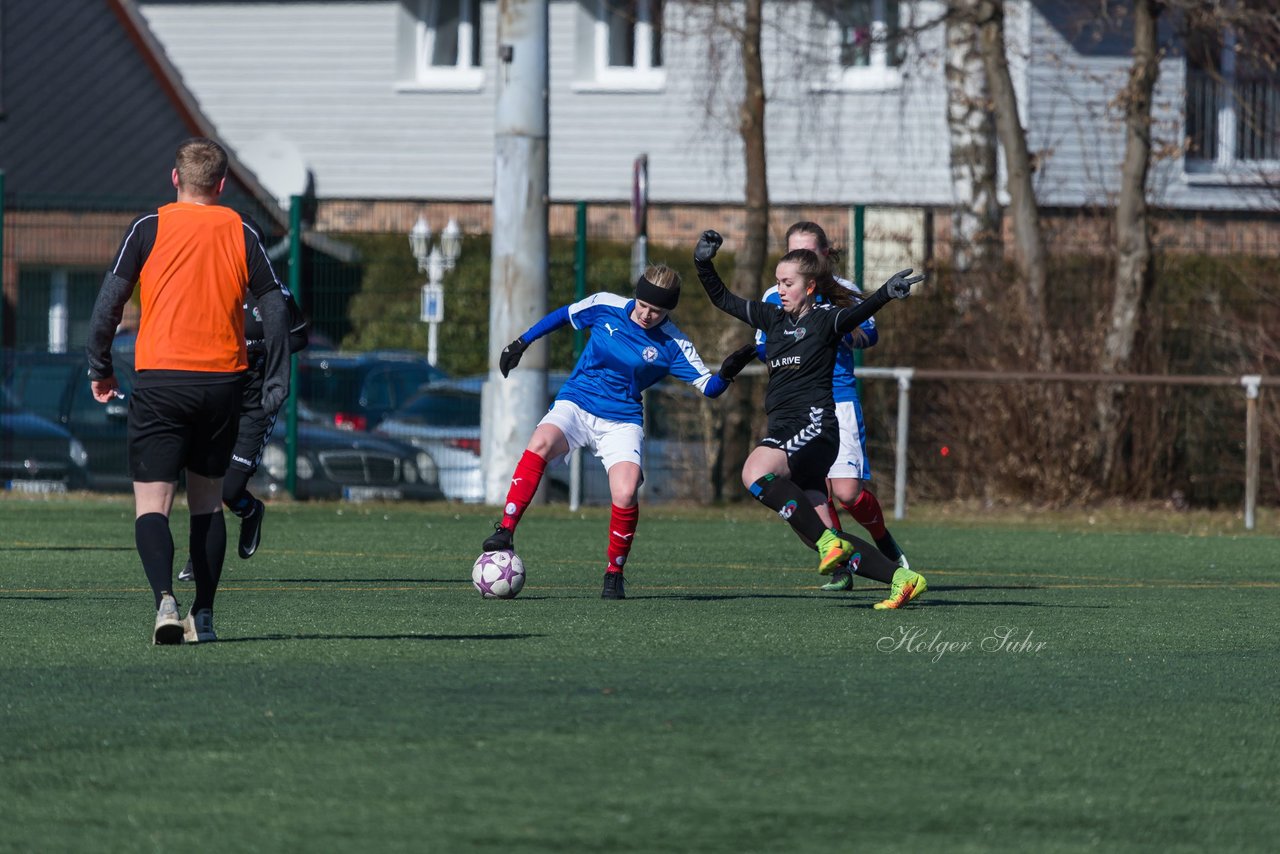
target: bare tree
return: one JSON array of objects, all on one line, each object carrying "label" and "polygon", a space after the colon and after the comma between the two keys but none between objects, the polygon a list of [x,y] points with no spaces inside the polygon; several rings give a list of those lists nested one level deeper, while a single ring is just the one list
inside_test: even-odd
[{"label": "bare tree", "polygon": [[739,110],[739,129],[744,149],[745,183],[744,191],[746,240],[736,257],[733,288],[737,293],[754,297],[760,288],[768,246],[769,198],[766,166],[765,121],[766,99],[761,47],[763,0],[745,0],[743,26],[736,33],[741,50],[745,88]]},{"label": "bare tree", "polygon": [[[730,287],[737,294],[754,299],[760,294],[769,244],[769,203],[765,126],[767,100],[762,57],[762,34],[764,26],[764,0],[708,0],[703,4],[711,16],[702,35],[715,46],[727,35],[732,57],[712,56],[712,74],[720,76],[736,65],[742,75],[743,90],[737,104],[737,130],[742,144],[744,160],[744,240],[734,246],[735,260]],[[751,428],[751,402],[743,395],[736,395],[736,403],[715,408],[710,431],[719,438],[713,450],[713,492],[716,498],[723,498],[725,483],[730,480],[724,467],[730,451],[747,442]],[[744,329],[730,325],[723,328],[718,338],[719,352],[726,353],[745,342]]]},{"label": "bare tree", "polygon": [[992,101],[998,138],[1004,150],[1007,182],[1015,245],[1015,255],[1023,285],[1023,304],[1028,332],[1038,365],[1043,371],[1052,368],[1053,360],[1045,306],[1045,294],[1047,274],[1046,253],[1033,181],[1034,165],[1028,148],[1026,132],[1019,117],[1016,93],[1008,64],[1004,24],[1005,9],[1003,0],[978,0],[972,3],[972,13]]},{"label": "bare tree", "polygon": [[[1165,5],[1159,0],[1133,0],[1133,61],[1126,86],[1119,97],[1124,109],[1125,145],[1115,217],[1116,261],[1109,326],[1098,366],[1102,373],[1120,372],[1128,367],[1134,350],[1143,309],[1152,284],[1152,249],[1151,224],[1147,199],[1147,181],[1152,155],[1152,98],[1159,73],[1160,53],[1157,41],[1157,24]],[[1104,484],[1112,480],[1120,439],[1120,422],[1118,402],[1121,386],[1106,383],[1097,390],[1097,410],[1101,450],[1101,479]]]},{"label": "bare tree", "polygon": [[[997,195],[997,162],[998,152],[992,104],[976,23],[979,0],[953,0],[953,7],[945,18],[945,68],[951,172],[954,204],[952,211],[952,258],[955,269],[961,273],[986,266],[1001,255],[1001,211]],[[976,276],[957,292],[958,308],[963,311],[969,304],[984,299]]]}]

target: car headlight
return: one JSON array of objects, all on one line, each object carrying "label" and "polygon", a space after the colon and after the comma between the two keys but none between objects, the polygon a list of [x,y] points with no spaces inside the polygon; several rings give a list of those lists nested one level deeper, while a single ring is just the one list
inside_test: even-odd
[{"label": "car headlight", "polygon": [[430,482],[438,479],[436,468],[437,468],[433,458],[427,452],[423,451],[417,454],[416,459],[417,468],[424,482]]},{"label": "car headlight", "polygon": [[287,456],[283,447],[276,444],[268,444],[262,455],[262,464],[273,479],[284,480],[287,474]]},{"label": "car headlight", "polygon": [[69,445],[69,457],[72,463],[78,467],[83,467],[87,465],[88,456],[85,448],[79,440],[72,438]]},{"label": "car headlight", "polygon": [[296,468],[297,477],[304,480],[310,480],[315,474],[315,468],[309,457],[305,455],[299,455],[297,459]]},{"label": "car headlight", "polygon": [[405,483],[410,484],[416,483],[418,478],[418,473],[414,463],[408,460],[402,460],[402,477]]}]

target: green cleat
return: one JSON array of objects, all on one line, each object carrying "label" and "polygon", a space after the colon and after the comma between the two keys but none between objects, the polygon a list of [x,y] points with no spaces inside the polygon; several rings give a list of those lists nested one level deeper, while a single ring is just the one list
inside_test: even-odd
[{"label": "green cleat", "polygon": [[822,534],[817,543],[820,560],[818,568],[819,573],[823,575],[830,575],[838,566],[846,561],[854,552],[854,544],[844,539],[833,530],[829,529]]},{"label": "green cleat", "polygon": [[853,574],[846,565],[835,569],[831,582],[821,585],[821,590],[829,592],[839,592],[852,590],[853,584]]},{"label": "green cleat", "polygon": [[895,571],[889,598],[877,603],[873,607],[878,610],[899,609],[927,590],[927,583],[924,576],[909,569],[901,568]]}]

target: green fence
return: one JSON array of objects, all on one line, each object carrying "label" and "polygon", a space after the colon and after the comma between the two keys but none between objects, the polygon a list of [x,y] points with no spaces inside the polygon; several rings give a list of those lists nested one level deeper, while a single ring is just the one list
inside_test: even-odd
[{"label": "green fence", "polygon": [[[317,496],[321,479],[332,480],[346,497],[409,496],[474,500],[479,428],[476,395],[487,365],[491,243],[477,206],[399,206],[344,204],[338,217],[322,204],[317,223],[294,228],[303,238],[291,244],[278,222],[268,237],[277,273],[295,289],[311,325],[313,344],[300,363],[296,436],[282,424],[279,450],[265,456],[260,486],[270,492]],[[1027,380],[981,386],[930,382],[913,391],[909,454],[912,501],[960,498],[1066,504],[1114,498],[1165,501],[1171,506],[1240,506],[1246,442],[1243,395],[1231,389],[1166,386],[1127,390],[1121,401],[1123,437],[1116,481],[1100,485],[1094,420],[1095,389]],[[865,213],[867,244],[848,246],[857,212],[849,208],[829,230],[865,268],[870,284],[899,266],[928,266],[931,279],[908,301],[888,307],[878,319],[882,341],[865,355],[867,365],[995,371],[1025,370],[1030,363],[1027,337],[1016,312],[1016,279],[1007,265],[979,274],[953,271],[943,231],[921,212]],[[1280,276],[1267,238],[1225,254],[1217,245],[1189,246],[1185,238],[1161,250],[1132,370],[1135,374],[1219,376],[1280,375]],[[4,353],[80,349],[97,286],[131,218],[156,202],[80,204],[68,209],[44,200],[10,199],[3,207]],[[649,400],[650,467],[645,501],[742,499],[736,470],[763,428],[763,377],[744,377],[720,401],[707,401],[681,384],[664,384]],[[1105,335],[1112,267],[1104,245],[1086,229],[1059,232],[1052,243],[1049,330],[1057,371],[1089,372]],[[548,306],[555,307],[597,290],[630,293],[634,226],[624,207],[560,205],[552,213]],[[750,339],[750,330],[711,308],[696,283],[690,256],[695,235],[718,215],[705,210],[651,229],[647,255],[680,271],[686,284],[676,319],[714,370],[725,353]],[[409,403],[424,379],[437,379],[439,435],[396,452],[367,449],[354,456],[316,448],[316,427],[343,429],[348,437],[375,440],[381,421]],[[428,364],[432,324],[423,321],[422,287],[432,279],[411,250],[410,228],[424,210],[437,236],[455,216],[462,232],[459,257],[440,277],[443,313],[436,330],[435,365]],[[898,398],[892,383],[870,379],[863,388],[869,455],[881,499],[890,506]],[[1265,388],[1257,403],[1262,452],[1258,500],[1264,505],[1280,504],[1280,414],[1275,395]],[[561,376],[572,369],[581,338],[566,330],[549,338],[549,371]],[[608,500],[599,466],[587,459],[585,501]],[[552,501],[567,495],[566,478],[558,469],[547,485]],[[734,264],[731,242],[716,262],[727,280]],[[123,471],[123,444],[110,464]],[[366,355],[345,361],[333,353]],[[759,287],[770,283],[772,261]]]}]

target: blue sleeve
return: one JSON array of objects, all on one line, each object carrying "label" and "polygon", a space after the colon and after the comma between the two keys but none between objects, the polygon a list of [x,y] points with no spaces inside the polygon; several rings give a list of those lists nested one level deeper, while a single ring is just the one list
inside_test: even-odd
[{"label": "blue sleeve", "polygon": [[550,313],[536,323],[520,336],[521,340],[528,344],[562,327],[570,322],[569,306],[564,306]]},{"label": "blue sleeve", "polygon": [[851,333],[850,335],[854,349],[867,349],[875,346],[878,342],[878,330],[875,323],[875,319],[872,318],[861,324],[856,333]]},{"label": "blue sleeve", "polygon": [[717,398],[727,390],[730,384],[726,381],[717,373],[711,377],[702,389],[704,396],[711,398]]}]

